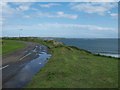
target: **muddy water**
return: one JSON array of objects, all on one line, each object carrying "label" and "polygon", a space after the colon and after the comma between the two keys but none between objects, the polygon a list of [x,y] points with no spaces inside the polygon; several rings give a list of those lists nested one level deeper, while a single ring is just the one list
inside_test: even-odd
[{"label": "muddy water", "polygon": [[18,73],[3,85],[3,88],[22,88],[23,87],[31,81],[33,76],[46,64],[48,60],[51,56],[52,55],[45,53],[47,52],[40,52],[39,55],[39,57],[33,60],[32,60],[23,67]]}]

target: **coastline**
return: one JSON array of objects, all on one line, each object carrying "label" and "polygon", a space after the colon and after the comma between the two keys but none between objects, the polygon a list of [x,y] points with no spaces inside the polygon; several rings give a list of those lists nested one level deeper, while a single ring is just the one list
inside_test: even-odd
[{"label": "coastline", "polygon": [[110,56],[116,58],[120,58],[120,55],[119,54],[115,54],[105,53],[98,53],[98,54],[106,56]]},{"label": "coastline", "polygon": [[[70,43],[70,39],[68,39],[68,42],[66,38],[64,42],[64,39],[62,39],[60,40],[60,39],[52,39],[57,41],[63,43],[64,45],[66,45],[66,46],[73,46],[73,47],[79,48],[80,50],[84,50],[91,53],[91,54],[99,55],[99,56],[106,56],[106,57],[120,58],[119,54],[118,54],[117,50],[116,52],[111,52],[111,51],[109,51],[109,49],[105,49],[104,47],[98,48],[97,50],[94,50],[94,48],[97,48],[95,47],[93,48],[94,45],[92,46],[92,48],[89,47],[89,48],[84,47],[83,45],[85,44],[80,44],[80,47],[79,44],[76,44],[76,41],[75,41],[75,44],[73,44],[73,42],[72,43]],[[84,39],[84,40],[88,40],[88,39]],[[76,40],[79,40],[79,39],[76,39]],[[83,39],[81,39],[82,41]],[[94,39],[95,41],[96,39]],[[101,51],[103,49],[103,51]],[[107,52],[106,50],[108,50]],[[115,45],[116,48],[116,45]],[[94,42],[94,43],[96,43]],[[69,45],[69,44],[71,44]],[[86,44],[85,45],[86,46]],[[91,39],[90,39],[91,40]],[[93,40],[93,39],[92,39]],[[101,40],[101,39],[100,39]],[[110,39],[109,39],[110,40]],[[98,42],[98,41],[97,41]],[[82,43],[82,42],[81,42]],[[104,43],[103,43],[104,44]],[[93,49],[92,48],[93,48]],[[105,50],[104,50],[105,49]],[[100,50],[100,51],[99,50]]]},{"label": "coastline", "polygon": [[80,50],[84,51],[93,55],[98,56],[104,57],[113,58],[119,59],[120,57],[118,54],[108,53],[94,53],[84,49],[78,48],[80,47],[73,46],[69,46],[65,44],[63,45],[74,48]]}]

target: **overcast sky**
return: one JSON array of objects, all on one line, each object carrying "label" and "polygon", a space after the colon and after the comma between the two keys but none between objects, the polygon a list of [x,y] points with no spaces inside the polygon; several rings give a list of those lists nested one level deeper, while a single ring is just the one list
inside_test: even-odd
[{"label": "overcast sky", "polygon": [[27,36],[46,37],[57,37],[76,38],[116,38],[118,34],[118,25],[117,27],[118,21],[118,4],[114,2],[111,3],[107,2],[101,2],[103,3],[97,2],[98,3],[92,2],[93,3],[87,2],[82,3],[72,2],[26,2],[20,3],[22,2],[11,2],[7,3],[5,1],[2,5],[2,12],[1,10],[3,16],[0,19],[0,21],[3,21],[3,36],[19,36],[19,34],[22,36]]}]

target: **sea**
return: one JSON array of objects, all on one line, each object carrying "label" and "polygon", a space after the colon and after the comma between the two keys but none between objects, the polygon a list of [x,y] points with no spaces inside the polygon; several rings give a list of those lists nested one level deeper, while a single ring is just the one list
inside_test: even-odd
[{"label": "sea", "polygon": [[98,54],[108,56],[117,57],[115,58],[120,58],[120,54],[119,51],[120,53],[120,48],[118,47],[119,45],[118,46],[119,42],[118,44],[119,40],[117,39],[112,39],[114,38],[110,39],[106,39],[108,38],[102,39],[85,39],[81,38],[83,39],[79,38],[58,38],[60,39],[56,38],[58,39],[54,39],[60,42],[62,42],[67,45],[70,46],[75,46],[81,49],[87,50],[88,51],[94,54]]}]

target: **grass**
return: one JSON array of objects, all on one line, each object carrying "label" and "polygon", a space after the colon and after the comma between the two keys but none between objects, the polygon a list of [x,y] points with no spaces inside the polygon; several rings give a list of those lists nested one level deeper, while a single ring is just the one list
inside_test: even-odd
[{"label": "grass", "polygon": [[108,57],[96,56],[90,53],[83,50],[78,49],[78,48],[61,45],[56,46],[51,42],[53,41],[32,40],[35,42],[39,42],[40,43],[48,46],[52,55],[51,59],[48,62],[45,66],[45,67],[40,70],[33,78],[32,81],[24,88],[117,88],[118,86],[118,59]]},{"label": "grass", "polygon": [[2,55],[5,55],[13,52],[17,50],[25,47],[25,44],[21,42],[19,42],[16,40],[3,40],[2,43]]}]

